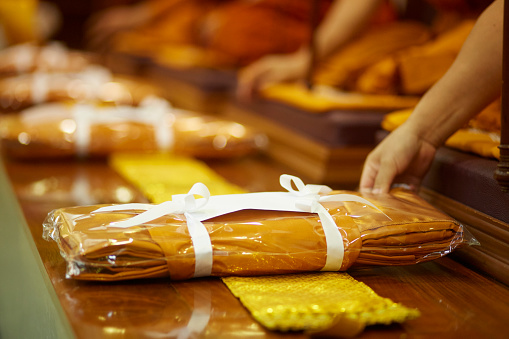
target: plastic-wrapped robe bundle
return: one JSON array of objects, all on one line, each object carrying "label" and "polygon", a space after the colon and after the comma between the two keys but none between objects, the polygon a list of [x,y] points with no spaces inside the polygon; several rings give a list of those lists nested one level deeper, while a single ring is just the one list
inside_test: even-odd
[{"label": "plastic-wrapped robe bundle", "polygon": [[10,76],[18,74],[36,72],[34,71],[53,72],[78,72],[84,69],[92,63],[92,56],[80,51],[70,50],[58,42],[51,42],[46,45],[37,45],[33,43],[27,43],[15,45],[4,49],[0,52],[0,76]]},{"label": "plastic-wrapped robe bundle", "polygon": [[90,156],[97,157],[106,156],[114,152],[142,152],[169,151],[179,154],[204,158],[233,157],[255,152],[266,143],[266,137],[243,125],[230,121],[172,108],[167,101],[156,97],[147,97],[137,106],[97,106],[77,104],[52,103],[33,107],[23,111],[19,114],[0,116],[0,137],[5,154],[12,157],[29,159],[40,158],[52,158],[76,156]]},{"label": "plastic-wrapped robe bundle", "polygon": [[[398,188],[385,195],[367,195],[346,191],[332,191],[327,186],[305,185],[296,177],[283,175],[280,182],[289,192],[271,192],[210,196],[205,185],[195,184],[188,194],[174,196],[172,200],[158,205],[145,204],[103,205],[65,208],[51,212],[44,224],[44,237],[55,241],[68,264],[67,276],[75,279],[96,280],[118,280],[163,277],[179,280],[202,276],[245,276],[320,271],[344,271],[353,266],[366,265],[409,265],[436,259],[449,253],[462,244],[475,243],[475,239],[465,233],[462,225],[437,210],[410,191]],[[293,189],[292,182],[298,187]]]},{"label": "plastic-wrapped robe bundle", "polygon": [[106,68],[96,65],[91,65],[79,72],[55,72],[51,73],[39,71],[0,79],[0,111],[11,112],[29,107],[33,105],[49,102],[64,101],[71,101],[80,102],[93,100],[106,103],[125,104],[137,104],[147,95],[160,95],[161,90],[141,80],[131,77],[114,75]]}]

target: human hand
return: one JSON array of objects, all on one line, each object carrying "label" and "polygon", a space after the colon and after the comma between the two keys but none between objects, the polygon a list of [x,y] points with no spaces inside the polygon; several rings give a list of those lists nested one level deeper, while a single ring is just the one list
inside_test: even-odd
[{"label": "human hand", "polygon": [[117,6],[106,9],[92,16],[88,21],[86,34],[89,47],[93,49],[104,49],[108,42],[115,33],[141,25],[149,19],[149,9],[142,5],[134,6]]},{"label": "human hand", "polygon": [[409,185],[412,189],[417,190],[424,176],[430,167],[436,151],[436,146],[419,137],[416,131],[404,124],[384,139],[368,156],[365,162],[360,183],[360,191],[370,191],[374,193],[387,193],[390,189],[392,183],[395,182]]},{"label": "human hand", "polygon": [[275,55],[267,55],[241,70],[239,74],[237,88],[237,96],[241,99],[246,100],[250,100],[257,91],[262,88],[272,84],[295,80],[304,78],[309,66],[310,58],[307,49],[301,49],[293,54]]}]

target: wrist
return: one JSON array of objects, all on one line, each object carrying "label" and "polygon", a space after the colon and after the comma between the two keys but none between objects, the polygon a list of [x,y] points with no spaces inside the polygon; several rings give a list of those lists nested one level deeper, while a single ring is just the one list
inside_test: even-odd
[{"label": "wrist", "polygon": [[425,123],[410,118],[406,122],[401,125],[401,132],[411,135],[415,137],[421,142],[429,144],[435,148],[437,148],[442,145],[446,141],[441,139],[438,132],[437,134],[437,129]]}]

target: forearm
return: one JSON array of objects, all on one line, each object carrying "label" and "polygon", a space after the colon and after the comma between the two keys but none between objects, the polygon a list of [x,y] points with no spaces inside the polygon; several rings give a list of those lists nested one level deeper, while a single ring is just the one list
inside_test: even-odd
[{"label": "forearm", "polygon": [[367,24],[384,0],[340,0],[333,3],[326,16],[318,28],[316,34],[316,41],[317,57],[322,58],[326,57],[334,51],[339,49],[354,38],[365,28]]},{"label": "forearm", "polygon": [[184,2],[186,0],[148,0],[150,1],[140,2],[138,8],[147,19],[151,20],[163,15],[167,12],[173,10],[177,6]]},{"label": "forearm", "polygon": [[500,93],[502,78],[502,56],[503,0],[496,0],[480,17],[465,43],[457,58],[446,74],[426,93],[417,106],[405,126],[412,129],[418,136],[436,146],[440,146],[452,134],[497,97]]}]

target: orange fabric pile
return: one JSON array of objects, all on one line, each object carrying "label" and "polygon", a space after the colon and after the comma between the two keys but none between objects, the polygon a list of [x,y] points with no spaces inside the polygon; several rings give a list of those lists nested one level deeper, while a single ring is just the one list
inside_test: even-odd
[{"label": "orange fabric pile", "polygon": [[468,122],[467,127],[476,129],[490,133],[494,133],[500,136],[501,132],[501,99],[499,98],[492,103]]},{"label": "orange fabric pile", "polygon": [[[368,68],[399,51],[403,50],[411,46],[423,44],[431,39],[431,33],[427,27],[421,24],[414,22],[406,22],[402,21],[385,25],[369,31],[347,45],[339,51],[317,66],[314,78],[315,83],[336,87],[345,90],[356,90],[360,81],[365,86],[366,79],[359,79]],[[387,92],[383,94],[395,94]]]},{"label": "orange fabric pile", "polygon": [[[68,264],[68,276],[75,279],[94,280],[120,280],[144,278],[167,277],[176,280],[192,278],[195,268],[195,251],[186,223],[186,218],[180,214],[169,214],[146,223],[122,229],[106,227],[110,223],[132,217],[142,212],[134,210],[109,212],[93,212],[102,206],[86,206],[65,208],[53,211],[44,224],[44,238],[55,241]],[[364,265],[408,265],[435,259],[447,254],[468,240],[461,225],[437,210],[413,193],[402,189],[393,189],[389,195],[362,195],[381,210],[379,211],[358,202],[326,202],[322,204],[333,218],[342,236],[345,251],[340,270],[344,271],[353,266]],[[212,276],[244,276],[318,271],[325,265],[327,246],[322,225],[316,214],[274,211],[244,210],[202,221],[210,236],[213,252]],[[345,193],[361,195],[355,192],[337,191],[330,194]]]},{"label": "orange fabric pile", "polygon": [[375,94],[375,93],[388,94],[420,95],[425,92],[437,81],[441,78],[452,64],[476,21],[472,20],[465,20],[453,28],[441,34],[425,44],[410,47],[388,56],[366,68],[356,84],[356,89],[361,92]]}]

